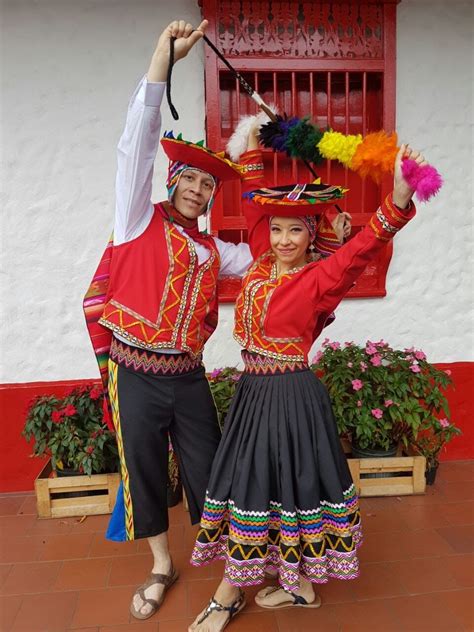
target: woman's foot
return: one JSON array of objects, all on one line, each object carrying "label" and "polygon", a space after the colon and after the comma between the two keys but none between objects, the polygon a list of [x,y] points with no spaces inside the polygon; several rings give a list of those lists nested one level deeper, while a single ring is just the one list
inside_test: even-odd
[{"label": "woman's foot", "polygon": [[138,619],[146,619],[152,616],[159,608],[163,602],[166,590],[175,582],[178,577],[178,573],[173,567],[170,561],[167,570],[164,574],[154,570],[144,584],[137,588],[130,607],[131,614]]},{"label": "woman's foot", "polygon": [[297,606],[301,607],[318,608],[321,604],[321,600],[319,596],[315,594],[312,584],[304,578],[300,577],[300,588],[292,592],[284,590],[281,586],[268,586],[259,591],[255,597],[256,604],[263,608],[273,609],[277,609]]},{"label": "woman's foot", "polygon": [[235,615],[239,613],[246,605],[244,594],[242,590],[230,585],[223,581],[217,590],[214,596],[204,610],[197,616],[195,620],[188,629],[188,632],[222,632],[227,625]]}]

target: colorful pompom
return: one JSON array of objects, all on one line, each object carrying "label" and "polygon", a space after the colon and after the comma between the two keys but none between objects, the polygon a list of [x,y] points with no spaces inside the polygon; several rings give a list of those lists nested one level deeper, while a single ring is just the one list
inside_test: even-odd
[{"label": "colorful pompom", "polygon": [[349,167],[357,148],[363,141],[361,134],[355,135],[345,135],[339,132],[331,131],[326,131],[318,144],[318,149],[324,158],[332,160],[336,160]]},{"label": "colorful pompom", "polygon": [[395,132],[388,134],[382,130],[382,131],[371,133],[364,137],[362,143],[358,146],[349,168],[355,171],[363,178],[369,176],[377,182],[380,182],[383,175],[393,172],[393,167],[396,156],[398,152],[397,143],[397,136]]},{"label": "colorful pompom", "polygon": [[322,162],[323,158],[318,150],[317,146],[323,135],[320,129],[313,125],[306,119],[301,119],[298,123],[289,130],[287,145],[287,151],[291,157],[298,157],[304,160],[318,164]]},{"label": "colorful pompom", "polygon": [[271,121],[261,126],[259,133],[259,140],[264,147],[270,148],[276,151],[284,152],[288,153],[288,149],[287,145],[289,133],[292,127],[298,124],[300,120],[296,117],[289,118],[286,116],[277,115],[276,120],[275,121]]},{"label": "colorful pompom", "polygon": [[438,193],[443,183],[442,177],[436,169],[430,165],[419,166],[414,160],[408,159],[402,160],[402,175],[409,185],[415,191],[418,198],[421,202],[427,201],[432,197]]}]

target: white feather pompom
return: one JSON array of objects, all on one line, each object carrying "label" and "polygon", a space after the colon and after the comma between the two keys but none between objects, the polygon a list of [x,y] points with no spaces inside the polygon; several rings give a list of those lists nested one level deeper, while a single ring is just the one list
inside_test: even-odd
[{"label": "white feather pompom", "polygon": [[[229,139],[226,148],[228,154],[233,162],[238,162],[241,156],[247,149],[248,137],[253,126],[256,122],[259,128],[270,120],[268,116],[265,112],[261,111],[255,115],[248,115],[241,117],[237,126],[232,135]],[[268,108],[277,115],[278,111],[275,105],[271,104]]]}]

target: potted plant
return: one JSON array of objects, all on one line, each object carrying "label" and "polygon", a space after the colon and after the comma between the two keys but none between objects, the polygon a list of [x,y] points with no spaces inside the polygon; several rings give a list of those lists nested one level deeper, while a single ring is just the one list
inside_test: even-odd
[{"label": "potted plant", "polygon": [[89,475],[107,472],[117,472],[119,468],[118,451],[114,434],[107,427],[103,421],[102,392],[98,386],[93,383],[73,388],[62,399],[52,395],[36,397],[29,405],[23,433],[27,440],[34,439],[33,456],[50,456],[53,469],[60,475],[73,473]]},{"label": "potted plant", "polygon": [[390,456],[396,453],[399,444],[406,448],[415,443],[420,431],[437,427],[438,419],[441,415],[449,416],[449,410],[444,391],[452,381],[449,375],[428,362],[424,352],[415,348],[400,350],[393,349],[383,340],[377,342],[367,341],[364,347],[348,342],[343,344],[326,339],[313,361],[313,368],[327,388],[331,398],[340,436],[349,438],[352,444],[353,456]]},{"label": "potted plant", "polygon": [[435,419],[432,424],[421,431],[413,442],[413,446],[416,452],[421,455],[426,457],[426,481],[428,485],[432,485],[435,481],[437,471],[439,464],[439,456],[444,446],[456,436],[461,434],[460,429],[455,426],[445,417],[440,419]]}]

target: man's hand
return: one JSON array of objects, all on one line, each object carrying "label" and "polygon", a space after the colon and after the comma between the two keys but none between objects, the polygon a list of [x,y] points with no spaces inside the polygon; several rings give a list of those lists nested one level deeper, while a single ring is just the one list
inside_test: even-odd
[{"label": "man's hand", "polygon": [[342,212],[337,215],[331,223],[334,231],[339,240],[340,243],[343,243],[344,239],[350,236],[351,230],[351,224],[352,216],[347,212]]},{"label": "man's hand", "polygon": [[204,19],[196,30],[192,25],[182,20],[175,20],[165,28],[160,36],[147,73],[148,82],[161,82],[166,80],[167,72],[169,63],[170,41],[171,38],[176,38],[174,45],[174,57],[175,61],[184,58],[197,41],[201,39],[208,25],[208,21]]},{"label": "man's hand", "polygon": [[407,207],[415,191],[411,188],[403,177],[401,167],[403,159],[410,159],[415,161],[420,166],[424,166],[428,164],[423,155],[418,151],[411,149],[408,145],[402,144],[395,159],[394,172],[394,186],[392,199],[395,205],[400,208],[403,209]]}]

